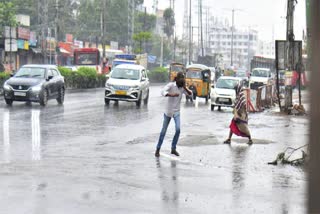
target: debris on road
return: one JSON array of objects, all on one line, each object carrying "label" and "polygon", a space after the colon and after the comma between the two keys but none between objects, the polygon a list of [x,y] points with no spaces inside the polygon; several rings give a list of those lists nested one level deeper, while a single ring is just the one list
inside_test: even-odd
[{"label": "debris on road", "polygon": [[293,107],[292,111],[291,109],[291,114],[299,116],[304,115],[306,115],[306,111],[303,105],[301,105],[295,104]]},{"label": "debris on road", "polygon": [[[288,147],[285,151],[278,154],[276,160],[273,161],[268,163],[270,165],[278,165],[278,163],[285,164],[289,164],[295,166],[299,166],[304,165],[307,161],[308,156],[306,152],[302,149],[305,148],[309,149],[308,148],[308,144],[307,144],[297,148]],[[301,151],[302,154],[301,157],[297,157],[293,159],[289,159],[294,155],[292,154],[296,154],[297,151]]]}]

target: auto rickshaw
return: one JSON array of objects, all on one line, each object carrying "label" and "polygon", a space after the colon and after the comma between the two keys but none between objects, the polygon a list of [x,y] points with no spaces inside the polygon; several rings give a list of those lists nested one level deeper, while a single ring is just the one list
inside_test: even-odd
[{"label": "auto rickshaw", "polygon": [[177,76],[178,71],[179,72],[183,72],[185,75],[186,71],[185,66],[183,64],[179,63],[172,63],[170,64],[169,73],[169,77],[170,81],[174,81],[176,76]]},{"label": "auto rickshaw", "polygon": [[187,96],[187,100],[195,100],[197,96],[198,97],[205,98],[207,103],[210,98],[211,86],[211,72],[210,68],[204,65],[200,64],[192,64],[187,67],[186,72],[186,84],[193,93],[193,97]]}]

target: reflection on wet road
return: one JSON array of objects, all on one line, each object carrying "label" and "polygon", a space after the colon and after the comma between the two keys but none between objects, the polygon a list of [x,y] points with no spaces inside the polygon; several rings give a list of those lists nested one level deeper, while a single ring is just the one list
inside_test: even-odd
[{"label": "reflection on wet road", "polygon": [[0,196],[0,213],[42,213],[78,213],[248,213],[271,213],[291,213],[296,214],[305,213],[305,194],[306,174],[299,168],[280,166],[270,166],[265,163],[274,159],[278,153],[288,146],[300,146],[306,142],[308,130],[308,119],[283,116],[268,112],[250,115],[249,123],[255,144],[249,148],[246,144],[246,139],[235,138],[230,146],[221,144],[228,134],[228,126],[232,116],[231,109],[211,112],[203,99],[199,99],[194,103],[187,103],[183,100],[181,110],[181,135],[178,147],[181,157],[177,158],[170,155],[170,147],[174,132],[174,123],[170,124],[163,146],[160,159],[154,159],[154,151],[161,127],[164,98],[160,97],[160,87],[154,85],[151,89],[149,105],[138,108],[132,103],[111,103],[109,107],[104,106],[103,90],[87,90],[75,93],[67,93],[64,106],[57,105],[55,101],[50,101],[48,107],[42,108],[37,104],[27,105],[23,103],[14,103],[12,107],[5,106],[3,101],[0,102],[0,155],[0,188],[2,192]]}]

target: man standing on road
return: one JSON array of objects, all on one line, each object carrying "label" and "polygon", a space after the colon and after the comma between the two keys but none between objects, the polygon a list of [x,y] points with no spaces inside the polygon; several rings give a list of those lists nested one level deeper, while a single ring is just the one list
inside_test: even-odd
[{"label": "man standing on road", "polygon": [[175,122],[175,127],[176,131],[172,142],[171,150],[171,154],[173,154],[177,156],[179,156],[179,154],[176,149],[180,133],[180,105],[182,97],[182,94],[192,95],[192,92],[186,87],[185,82],[185,77],[183,73],[179,72],[176,77],[174,82],[169,83],[163,88],[162,92],[162,96],[167,97],[168,97],[167,102],[167,103],[164,115],[163,126],[160,135],[155,154],[156,158],[160,156],[160,150],[168,127],[171,120],[171,118],[173,118]]}]

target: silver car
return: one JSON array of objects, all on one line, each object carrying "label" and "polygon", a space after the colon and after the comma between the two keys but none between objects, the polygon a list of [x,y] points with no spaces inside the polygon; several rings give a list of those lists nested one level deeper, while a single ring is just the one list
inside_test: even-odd
[{"label": "silver car", "polygon": [[148,104],[149,94],[149,85],[150,85],[146,70],[143,66],[131,64],[122,64],[117,66],[112,70],[108,80],[105,85],[105,104],[109,105],[110,101],[120,101],[135,102],[137,106],[140,106],[143,100],[145,105]]}]

